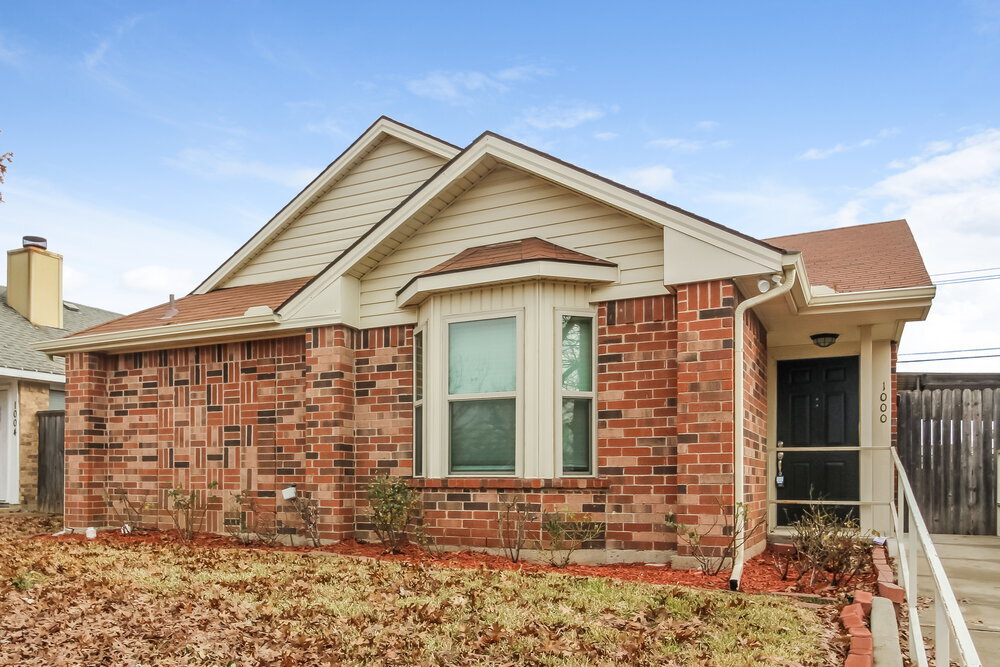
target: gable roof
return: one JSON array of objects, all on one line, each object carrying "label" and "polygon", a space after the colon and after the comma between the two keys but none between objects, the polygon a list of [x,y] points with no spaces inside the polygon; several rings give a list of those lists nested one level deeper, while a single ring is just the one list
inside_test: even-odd
[{"label": "gable roof", "polygon": [[74,304],[79,310],[75,310],[64,306],[63,319],[64,328],[43,327],[34,325],[6,302],[7,286],[0,286],[0,339],[3,343],[0,347],[0,375],[3,368],[16,370],[64,375],[64,362],[61,358],[51,359],[44,353],[30,347],[33,343],[61,338],[69,332],[76,332],[120,316],[117,313],[89,306]]},{"label": "gable roof", "polygon": [[76,332],[72,336],[77,336],[143,329],[241,316],[252,306],[265,306],[274,310],[310,278],[296,278],[283,281],[219,289],[205,294],[193,294],[175,301],[176,315],[167,319],[163,319],[169,308],[168,302]]},{"label": "gable roof", "polygon": [[269,244],[300,214],[345,176],[387,137],[393,137],[448,160],[460,152],[460,147],[382,115],[356,140],[219,267],[191,293],[203,294],[220,287],[242,267],[244,263]]},{"label": "gable roof", "polygon": [[825,285],[841,293],[928,286],[932,283],[908,224],[905,220],[890,221],[783,236],[766,239],[770,243],[791,250],[801,251],[812,285]]},{"label": "gable roof", "polygon": [[367,231],[279,308],[284,313],[293,313],[338,277],[347,273],[359,278],[402,242],[405,237],[446,207],[500,163],[516,168],[660,227],[677,229],[692,237],[724,248],[759,265],[762,272],[776,270],[781,264],[782,249],[691,213],[645,194],[492,132],[484,132],[375,225]]}]

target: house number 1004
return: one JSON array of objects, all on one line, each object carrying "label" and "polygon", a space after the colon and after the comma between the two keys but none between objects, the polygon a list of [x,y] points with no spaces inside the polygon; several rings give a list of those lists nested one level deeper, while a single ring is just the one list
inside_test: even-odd
[{"label": "house number 1004", "polygon": [[886,384],[883,380],[882,392],[879,397],[880,401],[880,414],[879,418],[881,423],[886,423],[888,420],[887,409],[888,411],[888,396],[886,392]]}]

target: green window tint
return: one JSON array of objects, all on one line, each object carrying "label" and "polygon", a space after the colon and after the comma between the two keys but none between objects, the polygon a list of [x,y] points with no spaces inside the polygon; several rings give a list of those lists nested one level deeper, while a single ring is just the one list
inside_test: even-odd
[{"label": "green window tint", "polygon": [[414,408],[414,447],[413,458],[414,476],[423,476],[423,406],[419,405]]},{"label": "green window tint", "polygon": [[420,401],[423,397],[423,370],[424,366],[423,351],[423,331],[416,333],[414,337],[414,397],[415,401]]},{"label": "green window tint", "polygon": [[448,382],[450,395],[510,392],[516,391],[516,368],[517,364],[516,343],[516,317],[450,323],[449,328],[449,365]]},{"label": "green window tint", "polygon": [[513,473],[515,469],[516,433],[516,399],[512,398],[454,401],[450,403],[450,420],[451,472],[472,472]]},{"label": "green window tint", "polygon": [[588,317],[562,316],[562,389],[569,391],[589,392],[593,390],[593,355],[592,318]]},{"label": "green window tint", "polygon": [[588,398],[564,398],[562,402],[562,427],[563,471],[567,473],[589,473],[591,466],[591,455],[592,427],[591,410],[592,400]]}]

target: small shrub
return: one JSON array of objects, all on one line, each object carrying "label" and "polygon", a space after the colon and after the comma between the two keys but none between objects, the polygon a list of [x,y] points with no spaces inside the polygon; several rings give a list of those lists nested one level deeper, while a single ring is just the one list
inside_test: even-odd
[{"label": "small shrub", "polygon": [[378,538],[386,548],[386,553],[400,553],[400,547],[406,536],[407,528],[412,519],[417,515],[419,504],[418,493],[407,486],[403,479],[386,475],[378,478],[368,486],[367,495],[371,507],[373,528]]},{"label": "small shrub", "polygon": [[155,508],[155,503],[148,500],[149,495],[148,491],[138,500],[130,499],[125,489],[119,489],[112,494],[104,492],[104,499],[114,518],[115,522],[119,524],[120,532],[125,535],[144,530],[143,517],[146,511]]},{"label": "small shrub", "polygon": [[[167,510],[169,514],[181,540],[189,543],[199,531],[203,528],[209,505],[219,500],[217,496],[208,496],[205,501],[201,501],[201,494],[196,490],[188,490],[179,485],[167,492],[168,504]],[[212,482],[207,485],[208,490],[218,487],[218,482]]]},{"label": "small shrub", "polygon": [[823,505],[809,505],[803,512],[799,519],[792,523],[793,531],[793,542],[797,552],[796,566],[799,571],[799,579],[809,572],[809,585],[814,584],[817,574],[826,572],[831,576],[830,586],[845,586],[869,564],[872,532],[862,531],[855,517],[843,518]]},{"label": "small shrub", "polygon": [[21,591],[29,590],[41,582],[42,575],[33,571],[22,571],[10,579],[11,583],[16,590]]},{"label": "small shrub", "polygon": [[444,548],[436,542],[434,538],[426,531],[426,518],[421,508],[415,514],[412,530],[413,539],[420,547],[434,558],[438,558],[442,556],[444,552]]},{"label": "small shrub", "polygon": [[498,534],[502,549],[508,558],[515,563],[519,562],[521,552],[527,541],[527,533],[528,525],[536,519],[536,515],[530,511],[529,506],[520,494],[509,496],[501,494],[499,498],[500,506],[498,521]]},{"label": "small shrub", "polygon": [[549,562],[556,567],[564,567],[569,564],[573,553],[587,543],[601,538],[604,533],[604,525],[599,522],[594,522],[590,514],[577,514],[564,510],[543,514],[542,528],[548,537]]},{"label": "small shrub", "polygon": [[268,511],[259,506],[251,491],[245,490],[232,496],[232,509],[226,512],[224,519],[224,526],[227,533],[240,543],[246,545],[258,542],[267,546],[273,546],[277,541],[276,513],[272,510]]},{"label": "small shrub", "polygon": [[319,504],[318,500],[301,495],[297,493],[295,497],[291,498],[289,502],[302,525],[302,529],[307,539],[311,542],[312,546],[317,547],[321,545],[318,523],[319,521]]},{"label": "small shrub", "polygon": [[[691,549],[691,555],[697,561],[702,572],[707,575],[718,576],[728,563],[734,563],[737,551],[748,542],[763,525],[762,521],[755,524],[750,524],[748,507],[743,503],[737,503],[731,516],[721,498],[716,498],[718,513],[711,524],[705,527],[692,527],[677,521],[676,515],[672,513],[667,515],[664,522],[667,526],[676,530],[678,538],[686,541]],[[703,538],[712,535],[721,524],[722,534],[728,539],[722,546],[705,545]]]}]

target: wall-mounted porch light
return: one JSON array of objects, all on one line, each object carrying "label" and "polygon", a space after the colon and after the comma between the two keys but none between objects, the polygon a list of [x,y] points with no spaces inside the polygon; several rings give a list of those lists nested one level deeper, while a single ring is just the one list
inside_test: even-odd
[{"label": "wall-mounted porch light", "polygon": [[815,345],[821,348],[826,348],[831,346],[835,343],[839,336],[837,333],[820,333],[809,336]]}]

